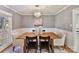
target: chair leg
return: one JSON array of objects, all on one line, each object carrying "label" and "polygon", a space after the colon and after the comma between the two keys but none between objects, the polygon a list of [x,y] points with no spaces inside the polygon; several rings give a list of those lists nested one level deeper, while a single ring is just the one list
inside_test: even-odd
[{"label": "chair leg", "polygon": [[35,52],[36,54],[37,52],[37,47]]},{"label": "chair leg", "polygon": [[29,47],[27,47],[27,53],[29,53]]},{"label": "chair leg", "polygon": [[40,49],[40,54],[41,52],[41,47]]},{"label": "chair leg", "polygon": [[49,44],[47,48],[48,52],[49,54],[50,52],[50,48]]},{"label": "chair leg", "polygon": [[26,53],[26,47],[23,47],[23,52]]},{"label": "chair leg", "polygon": [[50,53],[50,47],[48,45],[48,53]]},{"label": "chair leg", "polygon": [[48,53],[50,53],[50,48],[48,48]]},{"label": "chair leg", "polygon": [[54,46],[52,49],[52,46],[50,46],[52,54],[53,52],[54,54]]}]

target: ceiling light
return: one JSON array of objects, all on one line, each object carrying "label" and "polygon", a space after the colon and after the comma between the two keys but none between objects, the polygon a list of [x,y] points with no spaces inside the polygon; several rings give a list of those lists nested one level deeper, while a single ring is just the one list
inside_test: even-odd
[{"label": "ceiling light", "polygon": [[38,18],[39,17],[41,16],[41,12],[34,12],[34,16]]}]

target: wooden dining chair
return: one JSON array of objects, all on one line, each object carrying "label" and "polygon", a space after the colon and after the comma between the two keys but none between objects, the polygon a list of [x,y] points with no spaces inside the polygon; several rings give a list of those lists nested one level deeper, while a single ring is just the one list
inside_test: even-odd
[{"label": "wooden dining chair", "polygon": [[52,52],[54,52],[52,48],[52,42],[50,38],[50,36],[45,37],[41,36],[39,36],[40,44],[40,53],[42,49],[44,49],[48,50],[48,54],[50,52],[50,48]]},{"label": "wooden dining chair", "polygon": [[35,30],[32,30],[32,32],[35,32]]},{"label": "wooden dining chair", "polygon": [[30,50],[31,49],[35,49],[35,52],[37,52],[37,36],[33,36],[33,37],[26,36],[26,39],[24,41],[24,53],[25,53],[27,49],[27,54]]},{"label": "wooden dining chair", "polygon": [[42,32],[45,32],[45,30],[42,30]]}]

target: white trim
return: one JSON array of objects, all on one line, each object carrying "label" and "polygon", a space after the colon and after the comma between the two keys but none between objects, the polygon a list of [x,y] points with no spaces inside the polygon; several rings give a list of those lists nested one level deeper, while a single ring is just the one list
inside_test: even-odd
[{"label": "white trim", "polygon": [[56,15],[63,11],[69,7],[71,6],[69,5],[65,7],[58,11],[55,15]]},{"label": "white trim", "polygon": [[7,12],[0,9],[0,13],[5,15],[8,16],[12,16],[12,14]]},{"label": "white trim", "polygon": [[21,15],[23,14],[21,13],[16,10],[12,8],[7,6],[8,5],[3,5],[3,7],[7,8]]}]

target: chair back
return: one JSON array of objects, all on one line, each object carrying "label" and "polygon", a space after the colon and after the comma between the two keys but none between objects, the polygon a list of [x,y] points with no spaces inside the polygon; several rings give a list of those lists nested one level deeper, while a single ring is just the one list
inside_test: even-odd
[{"label": "chair back", "polygon": [[50,39],[50,36],[39,36],[39,39],[45,39],[43,40]]},{"label": "chair back", "polygon": [[30,51],[28,50],[33,48],[37,49],[37,36],[29,37],[31,36],[26,36],[26,39],[24,41],[24,52],[26,52],[26,48],[28,53]]},{"label": "chair back", "polygon": [[42,32],[45,32],[45,30],[42,30]]},{"label": "chair back", "polygon": [[66,37],[65,33],[62,33],[62,36],[61,41],[63,45],[65,42],[65,35]]},{"label": "chair back", "polygon": [[61,33],[61,35],[62,37],[57,39],[54,43],[55,46],[63,46],[65,42],[65,35],[66,37],[65,33]]},{"label": "chair back", "polygon": [[31,36],[26,36],[26,41],[27,43],[36,41],[37,43],[37,36],[29,37]]},{"label": "chair back", "polygon": [[44,41],[45,42],[49,42],[47,43],[51,44],[51,41],[50,36],[44,36],[46,37],[42,36],[39,36],[40,42]]},{"label": "chair back", "polygon": [[[39,36],[40,44],[40,53],[42,49],[47,49],[49,53],[50,52],[50,48],[53,53],[52,44],[52,39],[51,41],[50,36],[42,37],[44,36]],[[42,40],[43,40],[43,41],[42,42]]]},{"label": "chair back", "polygon": [[32,32],[35,32],[35,30],[32,30]]}]

